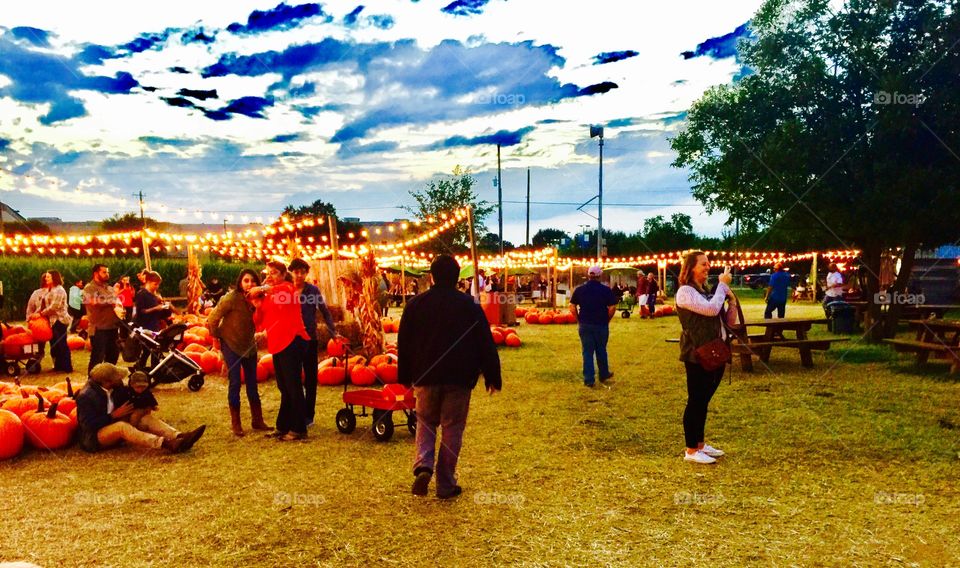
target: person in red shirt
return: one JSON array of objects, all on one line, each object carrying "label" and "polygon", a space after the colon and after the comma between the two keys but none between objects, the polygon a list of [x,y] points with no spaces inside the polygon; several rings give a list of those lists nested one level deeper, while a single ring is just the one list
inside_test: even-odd
[{"label": "person in red shirt", "polygon": [[129,276],[123,276],[116,285],[117,295],[124,310],[125,314],[125,321],[130,322],[133,318],[133,312],[135,291],[130,282]]},{"label": "person in red shirt", "polygon": [[287,270],[283,263],[276,261],[267,262],[265,285],[249,289],[249,294],[255,307],[254,320],[257,331],[266,335],[267,350],[272,354],[277,378],[277,385],[281,395],[281,403],[276,422],[276,431],[271,435],[282,441],[302,440],[307,437],[305,397],[300,375],[301,363],[309,338],[304,326],[299,297],[292,283],[286,280]]}]

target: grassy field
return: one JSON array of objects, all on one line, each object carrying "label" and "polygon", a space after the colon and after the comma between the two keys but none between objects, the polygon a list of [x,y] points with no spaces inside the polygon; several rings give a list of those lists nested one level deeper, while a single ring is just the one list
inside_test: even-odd
[{"label": "grassy field", "polygon": [[[373,441],[367,419],[348,437],[333,427],[342,392],[337,388],[320,389],[316,423],[307,442],[286,444],[250,435],[238,440],[229,433],[224,379],[212,378],[198,394],[176,384],[158,389],[162,416],[183,429],[207,422],[208,432],[189,455],[173,456],[122,448],[91,456],[75,448],[51,454],[32,451],[0,464],[0,500],[4,507],[0,559],[70,566],[684,566],[691,565],[960,566],[957,532],[960,527],[960,408],[960,383],[937,364],[922,372],[884,347],[864,345],[855,339],[815,358],[815,369],[802,369],[795,351],[775,351],[768,367],[759,363],[756,373],[729,372],[713,401],[707,427],[708,441],[729,452],[716,467],[683,463],[681,416],[686,394],[677,345],[664,341],[679,335],[678,319],[617,319],[613,322],[610,351],[616,382],[608,388],[586,389],[581,385],[579,345],[574,326],[521,326],[522,349],[502,350],[505,390],[494,398],[476,390],[459,469],[464,495],[452,502],[410,496],[412,438],[400,428],[388,444]],[[268,420],[274,418],[279,397],[273,383],[260,385]],[[822,316],[820,307],[790,305],[787,317]],[[762,307],[754,300],[746,306],[747,318],[761,318]],[[47,385],[63,378],[44,373],[36,382]],[[85,354],[75,357],[75,365],[85,367]]]}]

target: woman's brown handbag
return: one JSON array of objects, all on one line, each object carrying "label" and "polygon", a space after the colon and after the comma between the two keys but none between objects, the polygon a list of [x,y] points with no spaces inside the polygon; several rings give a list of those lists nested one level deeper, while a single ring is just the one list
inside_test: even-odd
[{"label": "woman's brown handbag", "polygon": [[[729,343],[736,334],[736,330],[727,324],[725,314],[722,309],[719,315],[722,326],[727,330],[727,340],[717,338],[695,349],[695,352],[699,365],[708,371],[713,371],[721,368],[732,361],[732,354]],[[738,327],[742,326],[744,319],[742,310],[738,300],[736,306],[738,313]]]}]

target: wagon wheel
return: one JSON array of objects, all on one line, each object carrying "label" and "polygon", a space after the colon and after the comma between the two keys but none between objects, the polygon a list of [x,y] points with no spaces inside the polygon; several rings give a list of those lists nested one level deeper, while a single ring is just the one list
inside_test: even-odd
[{"label": "wagon wheel", "polygon": [[195,375],[189,379],[188,384],[188,389],[193,392],[199,391],[202,387],[205,381],[203,375]]},{"label": "wagon wheel", "polygon": [[36,359],[29,359],[25,364],[25,368],[28,373],[33,374],[38,374],[42,371],[40,360]]},{"label": "wagon wheel", "polygon": [[344,434],[350,434],[355,430],[356,424],[356,418],[353,412],[350,408],[341,408],[336,415],[336,426],[339,431]]},{"label": "wagon wheel", "polygon": [[11,377],[15,377],[20,375],[20,368],[17,362],[11,361],[6,364],[4,370],[7,376]]},{"label": "wagon wheel", "polygon": [[411,411],[407,413],[407,427],[409,432],[414,435],[416,434],[417,424],[417,420],[415,411]]},{"label": "wagon wheel", "polygon": [[374,411],[379,413],[379,418],[377,414],[374,414],[374,419],[373,432],[374,436],[377,441],[386,442],[391,438],[394,432],[394,426],[392,418],[392,412],[386,411]]}]

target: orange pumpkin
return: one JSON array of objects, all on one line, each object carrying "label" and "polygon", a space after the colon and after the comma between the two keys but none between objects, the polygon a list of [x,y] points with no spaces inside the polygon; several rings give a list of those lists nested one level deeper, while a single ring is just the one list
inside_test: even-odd
[{"label": "orange pumpkin", "polygon": [[382,363],[376,366],[376,374],[384,384],[390,384],[397,383],[398,379],[398,366],[394,364]]},{"label": "orange pumpkin", "polygon": [[387,363],[388,359],[386,355],[380,354],[382,355],[377,355],[370,359],[370,365],[376,367],[383,363]]},{"label": "orange pumpkin", "polygon": [[377,380],[376,371],[374,367],[357,365],[352,368],[350,375],[351,383],[358,386],[370,386],[375,384]]},{"label": "orange pumpkin", "polygon": [[40,342],[46,342],[51,340],[53,336],[52,329],[47,319],[38,315],[29,318],[28,325],[29,330],[35,341]]},{"label": "orange pumpkin", "polygon": [[8,335],[2,342],[4,356],[8,358],[18,358],[23,356],[23,346],[32,344],[36,342],[33,335],[29,332]]},{"label": "orange pumpkin", "polygon": [[269,376],[275,376],[275,369],[272,354],[266,354],[260,358],[259,363],[263,365],[267,371]]},{"label": "orange pumpkin", "polygon": [[514,333],[509,335],[505,339],[505,344],[510,347],[520,347],[522,343],[518,335]]},{"label": "orange pumpkin", "polygon": [[0,460],[8,459],[18,455],[22,448],[24,440],[24,430],[21,419],[15,414],[7,410],[0,409]]},{"label": "orange pumpkin", "polygon": [[79,330],[87,330],[89,327],[89,321],[88,317],[86,315],[82,316],[77,326],[78,331]]},{"label": "orange pumpkin", "polygon": [[201,353],[201,366],[203,369],[204,373],[210,375],[219,373],[222,365],[222,360],[219,352],[211,350]]},{"label": "orange pumpkin", "polygon": [[347,366],[350,367],[357,365],[362,365],[360,366],[366,365],[366,358],[359,355],[358,355],[348,358]]},{"label": "orange pumpkin", "polygon": [[208,350],[203,346],[198,343],[192,343],[187,345],[183,351],[186,353],[203,353]]},{"label": "orange pumpkin", "polygon": [[346,374],[344,367],[336,367],[330,366],[320,370],[317,378],[318,384],[331,386],[334,385],[340,385],[344,383]]},{"label": "orange pumpkin", "polygon": [[202,359],[202,353],[190,352],[189,353],[185,353],[185,355],[196,363],[203,368]]},{"label": "orange pumpkin", "polygon": [[36,411],[25,412],[21,419],[27,439],[35,448],[53,450],[66,446],[70,441],[76,426],[70,417],[57,411],[58,406],[55,402],[45,410],[44,399],[38,395],[38,403]]},{"label": "orange pumpkin", "polygon": [[68,346],[71,351],[82,350],[85,345],[85,340],[78,335],[69,335],[67,338],[67,342]]},{"label": "orange pumpkin", "polygon": [[345,346],[346,342],[345,338],[340,337],[338,338],[331,338],[328,342],[326,351],[328,355],[335,357],[342,357],[346,352]]},{"label": "orange pumpkin", "polygon": [[20,397],[14,397],[6,400],[3,404],[2,409],[12,412],[18,416],[21,416],[28,411],[35,410],[37,406],[37,401],[32,396],[25,392],[23,392]]},{"label": "orange pumpkin", "polygon": [[496,345],[502,345],[504,342],[504,338],[503,334],[498,331],[492,331],[491,333],[493,340]]},{"label": "orange pumpkin", "polygon": [[538,323],[543,324],[552,324],[554,319],[552,314],[545,313],[538,316]]},{"label": "orange pumpkin", "polygon": [[519,318],[521,318],[525,316],[528,310],[526,308],[518,307],[516,308],[515,309],[515,316]]},{"label": "orange pumpkin", "polygon": [[525,316],[525,321],[530,324],[540,324],[539,317],[539,313],[530,311]]}]

